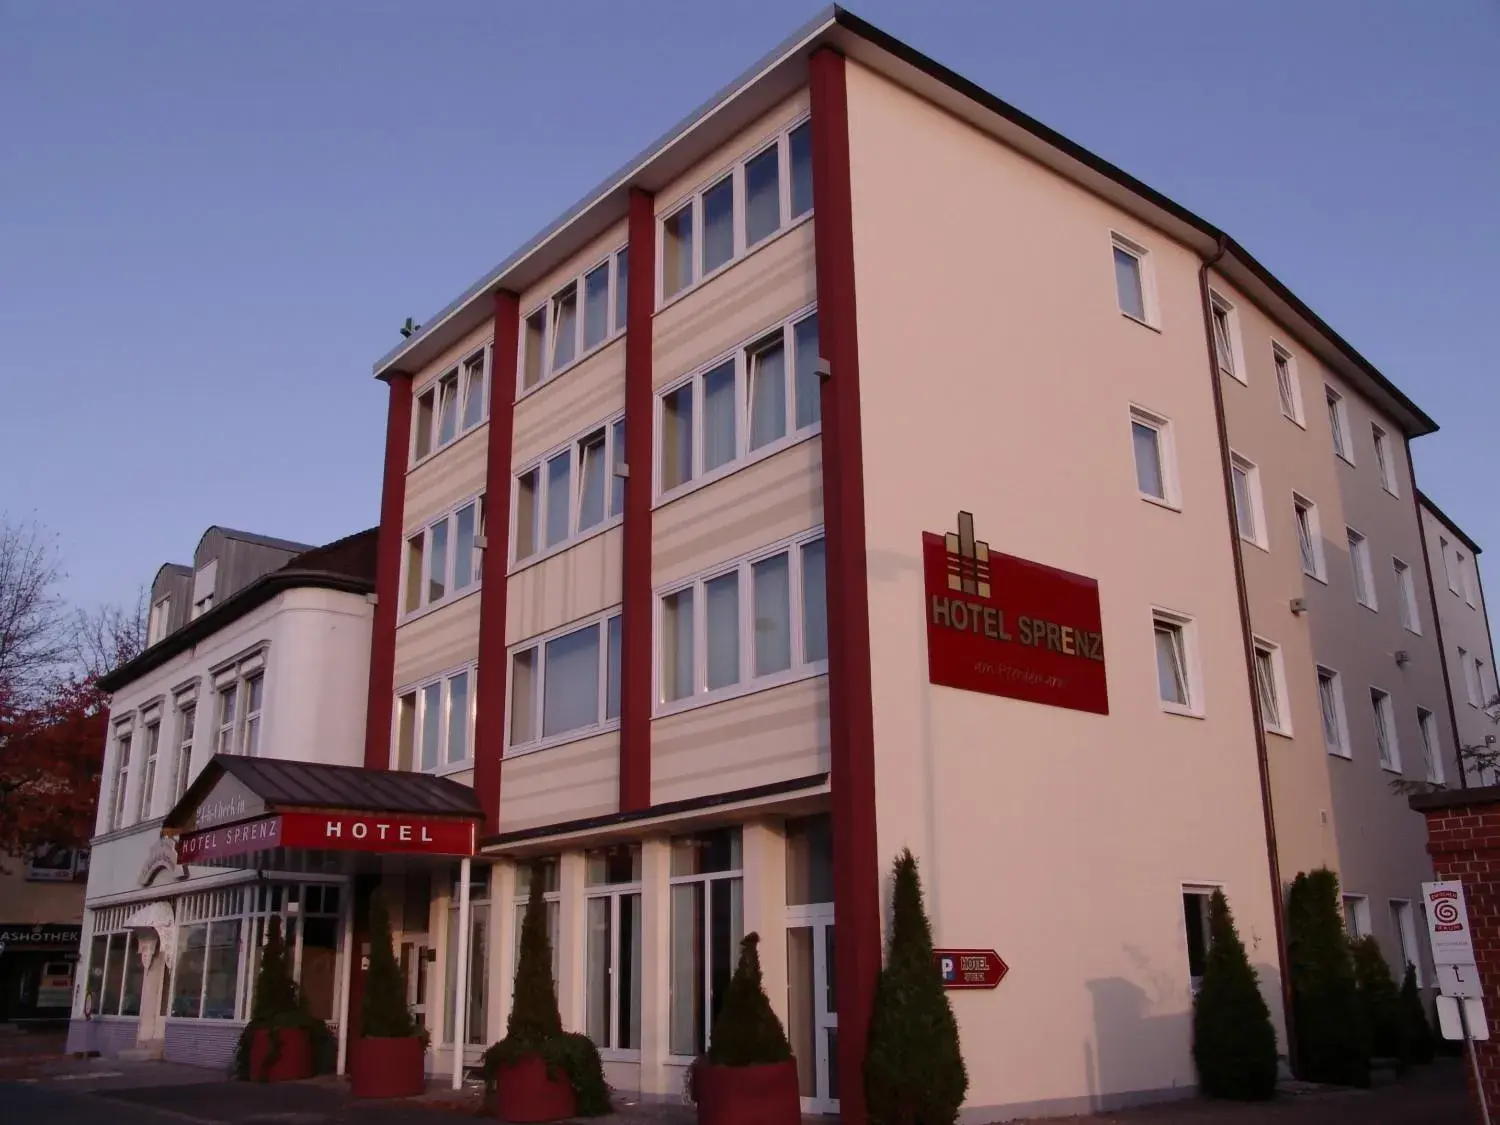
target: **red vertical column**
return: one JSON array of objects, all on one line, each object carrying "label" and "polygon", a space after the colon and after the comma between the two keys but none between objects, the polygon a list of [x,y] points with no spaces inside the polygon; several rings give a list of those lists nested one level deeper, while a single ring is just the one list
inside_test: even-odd
[{"label": "red vertical column", "polygon": [[820,351],[832,371],[821,390],[823,487],[827,569],[831,793],[839,1030],[840,1116],[846,1125],[863,1125],[867,1118],[861,1074],[881,956],[879,875],[881,864],[877,853],[868,599],[849,140],[844,56],[826,47],[810,57],[810,73],[815,245]]},{"label": "red vertical column", "polygon": [[406,474],[410,435],[412,399],[412,376],[397,370],[387,376],[389,399],[376,564],[376,603],[371,637],[364,761],[366,768],[388,769],[392,718],[396,620],[398,608]]},{"label": "red vertical column", "polygon": [[628,225],[628,279],[625,372],[625,462],[629,469],[624,488],[621,643],[620,811],[634,811],[649,807],[651,800],[652,622],[652,509],[651,505],[654,409],[652,385],[652,337],[655,291],[655,227],[653,194],[633,188],[630,195]]},{"label": "red vertical column", "polygon": [[506,628],[512,461],[519,336],[519,295],[502,290],[495,294],[486,477],[483,566],[480,605],[476,702],[474,787],[485,814],[487,832],[498,831],[506,707]]}]

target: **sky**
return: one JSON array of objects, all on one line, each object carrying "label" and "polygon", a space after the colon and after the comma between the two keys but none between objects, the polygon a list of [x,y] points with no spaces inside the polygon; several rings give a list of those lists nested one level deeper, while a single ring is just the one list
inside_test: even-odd
[{"label": "sky", "polygon": [[[164,561],[188,561],[203,530],[215,523],[317,544],[377,523],[386,399],[371,365],[397,343],[404,318],[427,318],[820,9],[802,0],[498,3],[261,0],[253,4],[0,1],[0,510],[54,532],[67,573],[61,592],[78,605],[130,601]],[[1500,0],[1259,0],[1255,4],[1183,0],[975,2],[860,0],[851,9],[1229,231],[1443,427],[1413,445],[1422,489],[1500,560],[1494,431],[1499,416]],[[1485,556],[1488,590],[1500,590],[1500,564]]]}]

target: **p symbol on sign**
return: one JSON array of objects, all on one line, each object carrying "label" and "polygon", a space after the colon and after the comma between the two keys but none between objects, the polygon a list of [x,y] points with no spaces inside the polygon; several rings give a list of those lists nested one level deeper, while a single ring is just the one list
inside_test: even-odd
[{"label": "p symbol on sign", "polygon": [[940,958],[940,969],[943,982],[950,982],[956,980],[956,971],[955,958],[944,956]]}]

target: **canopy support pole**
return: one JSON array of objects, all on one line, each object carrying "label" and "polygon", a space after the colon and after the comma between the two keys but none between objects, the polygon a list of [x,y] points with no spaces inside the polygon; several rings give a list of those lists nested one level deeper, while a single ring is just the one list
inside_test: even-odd
[{"label": "canopy support pole", "polygon": [[461,1089],[466,1035],[466,1005],[469,989],[470,890],[471,858],[464,855],[460,864],[458,927],[456,947],[454,1018],[452,1039],[454,1056],[453,1060],[452,1089]]}]

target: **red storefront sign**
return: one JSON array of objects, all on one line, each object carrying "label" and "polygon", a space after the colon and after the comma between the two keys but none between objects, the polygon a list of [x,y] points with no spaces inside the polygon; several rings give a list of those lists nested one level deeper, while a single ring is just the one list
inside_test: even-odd
[{"label": "red storefront sign", "polygon": [[945,989],[995,989],[1008,972],[1008,967],[995,950],[975,949],[934,949],[934,955]]},{"label": "red storefront sign", "polygon": [[384,814],[290,811],[279,814],[179,836],[177,850],[179,863],[200,863],[277,847],[289,847],[393,853],[465,856],[475,854],[476,822],[472,820],[436,819],[403,814]]},{"label": "red storefront sign", "polygon": [[973,539],[972,516],[960,512],[958,534],[922,533],[930,683],[1107,715],[1108,703],[1098,585],[1094,579],[989,550],[987,544]]}]

